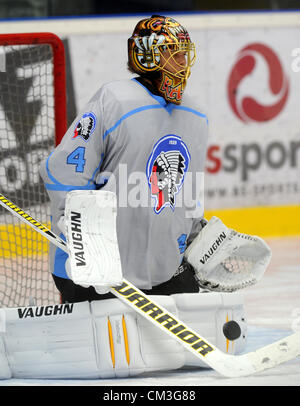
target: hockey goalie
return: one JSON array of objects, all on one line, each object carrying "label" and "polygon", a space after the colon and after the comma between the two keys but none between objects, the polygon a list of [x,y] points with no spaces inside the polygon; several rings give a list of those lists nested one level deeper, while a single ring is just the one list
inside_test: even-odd
[{"label": "hockey goalie", "polygon": [[209,366],[228,375],[253,372],[252,364],[247,360],[236,362],[222,356],[242,353],[246,347],[247,327],[241,289],[259,281],[268,265],[271,254],[267,245],[258,237],[239,233],[227,227],[216,217],[207,222],[203,217],[203,201],[199,198],[186,200],[191,181],[191,190],[197,190],[197,175],[204,173],[208,134],[208,120],[195,100],[184,93],[196,57],[195,46],[185,28],[172,18],[155,15],[139,21],[128,41],[128,70],[137,77],[104,84],[79,113],[59,144],[41,164],[40,172],[50,198],[52,219],[51,230],[44,235],[53,239],[50,248],[50,266],[54,282],[61,295],[62,303],[50,306],[0,309],[0,378],[99,378],[128,377],[151,371],[173,370],[187,366],[200,367]]},{"label": "hockey goalie", "polygon": [[[216,217],[207,222],[202,220],[202,229],[185,251],[182,263],[174,278],[188,270],[193,274],[199,286],[198,292],[151,295],[147,296],[137,292],[146,293],[133,288],[129,289],[124,282],[116,230],[117,204],[116,196],[113,192],[95,191],[74,191],[67,194],[64,219],[68,257],[67,271],[71,282],[85,289],[94,289],[97,294],[105,296],[109,292],[118,292],[127,298],[124,304],[117,298],[69,303],[55,304],[50,306],[0,309],[0,375],[1,379],[18,378],[91,379],[135,376],[146,372],[177,369],[186,366],[202,367],[207,365],[163,330],[168,329],[185,343],[192,342],[192,331],[196,331],[225,353],[237,354],[245,350],[247,331],[242,295],[237,291],[260,280],[270,259],[270,250],[260,238],[238,233],[228,228]],[[210,347],[202,342],[200,351],[202,358],[210,351]],[[173,325],[176,316],[191,329],[184,332],[183,324]],[[162,330],[143,316],[143,312],[163,326]],[[161,309],[167,309],[168,317],[161,314]]]}]

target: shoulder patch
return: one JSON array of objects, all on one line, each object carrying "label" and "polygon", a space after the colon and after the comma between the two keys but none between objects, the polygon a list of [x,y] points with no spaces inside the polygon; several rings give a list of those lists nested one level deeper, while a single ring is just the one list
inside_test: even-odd
[{"label": "shoulder patch", "polygon": [[86,112],[88,113],[83,114],[82,118],[78,121],[75,127],[74,132],[73,139],[80,137],[86,142],[88,141],[95,128],[97,119],[96,118],[95,114],[91,112]]}]

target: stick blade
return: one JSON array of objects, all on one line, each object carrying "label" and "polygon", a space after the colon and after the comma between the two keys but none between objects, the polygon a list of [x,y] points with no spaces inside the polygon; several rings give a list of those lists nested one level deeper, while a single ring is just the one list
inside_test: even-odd
[{"label": "stick blade", "polygon": [[266,369],[272,368],[280,364],[284,363],[293,359],[300,355],[300,331],[290,335],[269,345],[266,346],[251,353],[247,354],[253,365],[257,373]]},{"label": "stick blade", "polygon": [[217,371],[222,375],[227,377],[234,378],[252,375],[277,366],[287,362],[299,356],[300,356],[300,332],[297,332],[273,343],[263,347],[255,351],[240,355],[236,355],[224,354],[219,352],[210,354],[207,357],[211,367]]}]

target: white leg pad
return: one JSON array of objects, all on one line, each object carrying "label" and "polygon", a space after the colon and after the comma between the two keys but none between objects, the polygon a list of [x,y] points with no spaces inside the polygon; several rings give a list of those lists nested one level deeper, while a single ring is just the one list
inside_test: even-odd
[{"label": "white leg pad", "polygon": [[3,336],[6,330],[6,316],[5,311],[4,309],[0,309],[0,379],[8,379],[12,376],[10,367],[8,362],[6,349],[5,346]]},{"label": "white leg pad", "polygon": [[[234,354],[241,353],[245,348],[247,340],[247,327],[243,301],[243,295],[236,293],[206,292],[208,293],[201,293],[179,294],[172,295],[176,304],[179,318],[189,326],[225,353]],[[223,327],[225,323],[232,320],[236,321],[239,324],[241,331],[239,338],[232,340],[228,340],[223,333]],[[194,366],[207,367],[207,365],[187,350],[185,350],[186,359],[185,366]]]},{"label": "white leg pad", "polygon": [[0,379],[8,379],[12,377],[11,369],[10,368],[6,354],[6,352],[4,342],[1,336],[0,337]]},{"label": "white leg pad", "polygon": [[[133,376],[147,371],[168,370],[179,368],[183,365],[185,360],[183,347],[155,326],[117,299],[50,306],[1,309],[4,321],[0,327],[0,379],[16,378],[59,379],[85,379],[123,377]],[[158,302],[172,312],[176,314],[176,306],[173,298],[164,296],[155,296]]]},{"label": "white leg pad", "polygon": [[98,376],[98,370],[95,357],[93,325],[88,302],[71,304],[34,307],[5,309],[6,315],[6,332],[3,337],[7,353],[7,357],[13,378],[20,378],[94,378]]},{"label": "white leg pad", "polygon": [[[124,377],[136,375],[145,372],[160,370],[170,370],[180,368],[184,363],[184,350],[182,346],[171,338],[166,334],[127,306],[116,299],[105,300],[107,306],[103,307],[103,302],[96,301],[92,303],[92,312],[96,321],[96,331],[99,345],[101,345],[101,351],[99,351],[99,360],[101,373],[101,377]],[[173,298],[166,296],[155,296],[156,301],[173,313],[177,313],[176,306]],[[110,326],[110,332],[109,334],[108,323]]]}]

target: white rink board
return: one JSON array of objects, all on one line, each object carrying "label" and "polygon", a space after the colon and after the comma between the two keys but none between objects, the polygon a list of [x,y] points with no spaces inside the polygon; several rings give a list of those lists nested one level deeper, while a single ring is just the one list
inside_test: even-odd
[{"label": "white rink board", "polygon": [[[190,93],[200,105],[202,112],[208,115],[210,130],[210,140],[205,183],[206,187],[205,206],[207,210],[238,207],[273,206],[300,204],[300,116],[299,112],[300,72],[292,71],[292,64],[296,62],[292,54],[293,50],[299,47],[300,29],[300,12],[277,13],[248,13],[193,15],[173,16],[188,28],[197,48],[198,60],[192,72],[186,91]],[[67,38],[69,42],[76,103],[78,112],[99,87],[105,82],[133,77],[127,70],[127,41],[137,21],[145,16],[124,18],[92,18],[57,20],[37,20],[29,26],[28,22],[12,23],[0,23],[0,30],[17,31],[52,31],[59,35],[62,39]],[[256,43],[262,44],[278,58],[282,72],[288,85],[288,97],[283,107],[274,118],[264,122],[251,121],[243,122],[236,116],[229,103],[227,86],[231,71],[237,62],[238,55],[242,48]],[[270,88],[270,76],[276,81],[277,71],[271,75],[265,56],[257,52],[251,52],[256,67],[239,83],[237,100],[240,105],[245,96],[251,97],[258,103],[267,107],[276,104],[282,97],[285,87],[274,95]]]},{"label": "white rink board", "polygon": [[[220,148],[214,151],[212,157],[208,157],[208,167],[214,173],[207,173],[206,184],[211,189],[225,191],[226,196],[218,194],[206,202],[210,209],[229,207],[245,207],[260,205],[280,205],[297,204],[300,200],[300,184],[299,180],[300,164],[300,118],[299,111],[300,73],[293,72],[291,68],[291,51],[298,46],[297,40],[300,36],[300,27],[298,28],[268,28],[217,30],[208,32],[206,36],[205,55],[206,75],[208,79],[207,92],[207,112],[210,124],[211,148]],[[244,123],[234,114],[229,102],[227,87],[231,70],[237,61],[237,56],[241,49],[255,43],[262,44],[277,55],[286,79],[288,96],[285,104],[275,117],[265,122],[250,120]],[[282,97],[286,85],[282,85],[282,91],[275,95],[269,89],[270,74],[266,60],[256,52],[251,52],[256,64],[252,72],[241,81],[237,91],[240,102],[247,97],[252,97],[257,103],[268,106],[275,105]],[[196,80],[192,87],[193,91],[197,87]],[[222,164],[219,170],[217,163]]]}]

